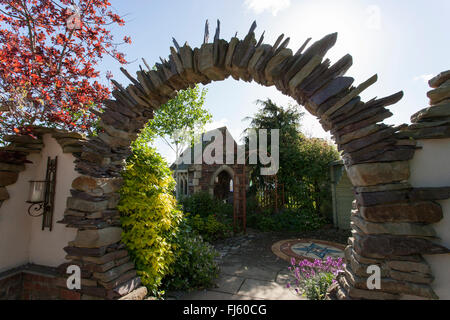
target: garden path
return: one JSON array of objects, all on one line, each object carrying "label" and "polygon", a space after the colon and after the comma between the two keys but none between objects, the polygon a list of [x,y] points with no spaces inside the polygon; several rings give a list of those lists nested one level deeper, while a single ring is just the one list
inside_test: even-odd
[{"label": "garden path", "polygon": [[340,232],[316,232],[311,234],[263,232],[256,232],[250,229],[247,235],[229,239],[214,245],[221,255],[219,262],[220,268],[220,274],[213,287],[208,289],[189,292],[174,292],[168,293],[168,299],[187,300],[301,300],[306,299],[295,294],[292,289],[285,288],[289,275],[288,267],[290,263],[275,255],[271,250],[271,246],[277,241],[292,238],[304,238],[308,237],[343,242],[347,235]]}]

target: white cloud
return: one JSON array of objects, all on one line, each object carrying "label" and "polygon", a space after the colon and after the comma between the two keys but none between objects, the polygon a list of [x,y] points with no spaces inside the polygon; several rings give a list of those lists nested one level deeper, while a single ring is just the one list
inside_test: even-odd
[{"label": "white cloud", "polygon": [[415,76],[413,79],[414,81],[421,80],[425,82],[426,83],[428,83],[428,79],[429,80],[434,76],[431,74],[421,74],[423,75]]},{"label": "white cloud", "polygon": [[253,10],[256,14],[259,14],[265,11],[269,11],[275,16],[277,15],[278,11],[280,11],[287,8],[291,5],[291,1],[289,0],[245,0],[245,5],[249,9]]}]

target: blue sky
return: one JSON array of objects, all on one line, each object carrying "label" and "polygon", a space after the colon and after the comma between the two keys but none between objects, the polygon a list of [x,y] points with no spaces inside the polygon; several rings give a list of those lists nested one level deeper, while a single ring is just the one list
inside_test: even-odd
[{"label": "blue sky", "polygon": [[[353,57],[353,65],[346,74],[355,78],[355,86],[374,74],[378,73],[378,82],[361,94],[363,99],[385,96],[403,90],[405,94],[402,100],[390,108],[394,115],[384,122],[391,124],[409,123],[410,115],[428,105],[426,93],[429,89],[426,80],[440,72],[450,68],[450,37],[448,33],[448,14],[450,10],[450,0],[397,0],[393,1],[309,0],[191,0],[187,1],[111,0],[112,5],[127,21],[125,27],[115,27],[112,32],[119,40],[125,35],[131,36],[133,44],[120,47],[130,61],[137,60],[125,68],[133,74],[139,69],[143,57],[150,64],[159,61],[159,56],[167,58],[173,37],[182,45],[186,41],[193,47],[200,46],[203,40],[204,23],[207,18],[210,23],[210,38],[213,37],[217,18],[221,20],[221,38],[228,40],[237,32],[241,38],[246,34],[253,20],[257,22],[256,37],[266,30],[264,42],[272,44],[281,33],[291,38],[289,46],[295,52],[307,37],[312,37],[311,43],[332,32],[338,32],[337,44],[326,55],[333,62],[349,52]],[[236,139],[247,124],[241,120],[256,113],[255,100],[269,97],[278,104],[285,105],[295,102],[275,89],[230,79],[209,84],[206,105],[214,117],[210,128],[226,125]],[[107,69],[113,73],[115,79],[123,84],[129,83],[119,70],[120,64],[107,57],[99,65],[104,81]],[[328,134],[323,131],[316,117],[305,115],[302,128],[311,136],[329,138]],[[174,158],[173,152],[159,140],[156,145],[161,154],[171,162]]]}]

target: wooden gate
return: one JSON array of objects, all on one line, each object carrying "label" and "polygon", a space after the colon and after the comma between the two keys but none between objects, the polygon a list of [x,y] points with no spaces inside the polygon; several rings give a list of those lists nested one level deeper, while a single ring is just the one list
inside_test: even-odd
[{"label": "wooden gate", "polygon": [[277,212],[281,209],[285,207],[285,195],[284,184],[279,183],[276,175],[271,176],[263,176],[263,181],[262,185],[258,189],[257,194],[258,204],[260,208],[265,209],[270,208]]}]

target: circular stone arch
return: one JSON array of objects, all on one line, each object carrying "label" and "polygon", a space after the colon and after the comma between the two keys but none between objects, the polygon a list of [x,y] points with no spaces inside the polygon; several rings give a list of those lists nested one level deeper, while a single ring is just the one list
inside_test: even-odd
[{"label": "circular stone arch", "polygon": [[[378,79],[375,75],[358,85],[353,86],[354,78],[344,75],[352,64],[352,57],[347,54],[333,64],[324,55],[336,43],[337,33],[330,34],[308,46],[308,40],[295,52],[288,48],[289,39],[282,35],[272,44],[266,44],[262,34],[257,41],[255,34],[256,23],[253,23],[247,35],[242,39],[234,37],[227,41],[220,38],[219,23],[211,43],[205,33],[203,44],[198,48],[191,48],[187,43],[181,46],[175,41],[168,57],[155,64],[156,68],[140,69],[133,78],[126,70],[121,69],[131,82],[126,88],[114,81],[113,99],[104,101],[98,136],[86,141],[76,163],[76,169],[81,175],[73,181],[71,195],[68,199],[65,221],[71,221],[68,226],[78,228],[77,236],[65,249],[71,264],[81,265],[83,277],[81,295],[113,299],[127,295],[141,285],[121,239],[119,213],[117,209],[122,170],[126,159],[131,153],[130,144],[158,107],[177,95],[177,91],[191,87],[198,83],[206,84],[231,77],[236,80],[253,81],[264,86],[274,86],[284,94],[293,98],[319,120],[323,128],[330,132],[342,154],[346,170],[355,190],[355,199],[351,219],[352,235],[346,248],[346,269],[330,292],[330,297],[345,298],[395,299],[407,294],[425,297],[435,297],[428,282],[414,275],[416,270],[428,270],[421,254],[442,253],[448,250],[428,240],[430,224],[442,219],[442,214],[426,193],[414,189],[408,184],[409,170],[408,160],[414,156],[415,145],[412,141],[398,137],[398,128],[381,123],[393,114],[384,107],[399,102],[403,95],[402,91],[383,98],[363,102],[359,94]],[[367,268],[371,263],[381,266],[382,283],[381,290],[366,290]]]}]

